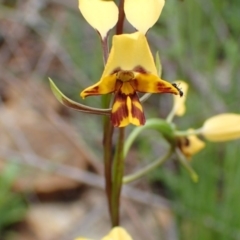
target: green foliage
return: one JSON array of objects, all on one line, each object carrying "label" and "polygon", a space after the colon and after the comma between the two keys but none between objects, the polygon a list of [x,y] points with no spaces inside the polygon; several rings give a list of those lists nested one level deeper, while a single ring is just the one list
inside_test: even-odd
[{"label": "green foliage", "polygon": [[174,201],[175,211],[178,217],[179,229],[181,239],[191,239],[193,235],[196,240],[218,239],[222,240],[227,239],[239,239],[240,230],[239,214],[240,214],[238,185],[240,173],[240,166],[238,160],[240,152],[237,148],[238,143],[231,143],[226,146],[222,145],[208,146],[206,150],[194,158],[193,166],[201,178],[197,184],[191,181],[186,171],[180,167],[177,171],[173,171],[168,168],[162,169],[155,172],[155,178],[161,179],[168,187],[171,191],[171,195]]},{"label": "green foliage", "polygon": [[[183,79],[190,83],[190,92],[187,99],[187,110],[186,115],[176,120],[178,128],[183,129],[190,127],[200,127],[205,119],[220,112],[234,112],[239,113],[240,90],[239,79],[240,52],[239,35],[240,30],[239,23],[239,15],[240,1],[236,0],[231,1],[185,0],[181,2],[173,0],[168,0],[159,20],[158,37],[166,46],[161,48],[161,44],[154,46],[159,50],[164,70],[169,62],[175,66],[176,71],[170,72],[164,71],[164,78],[170,79],[167,77]],[[199,176],[198,184],[192,182],[187,172],[181,166],[177,167],[173,164],[155,171],[151,176],[152,182],[161,181],[167,188],[170,196],[174,203],[177,216],[180,239],[209,240],[231,240],[240,238],[240,224],[239,183],[240,179],[239,141],[219,144],[209,143],[201,153],[194,157],[192,164]]]},{"label": "green foliage", "polygon": [[21,194],[15,193],[11,190],[14,181],[18,173],[18,167],[15,165],[9,165],[5,167],[1,173],[0,178],[0,238],[5,228],[23,219],[24,216],[26,212],[26,204]]}]

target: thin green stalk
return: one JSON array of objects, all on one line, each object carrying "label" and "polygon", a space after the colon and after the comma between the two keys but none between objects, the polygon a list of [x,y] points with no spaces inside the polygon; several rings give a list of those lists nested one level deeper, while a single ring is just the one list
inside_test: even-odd
[{"label": "thin green stalk", "polygon": [[113,127],[110,121],[109,117],[104,117],[104,133],[103,137],[104,153],[104,164],[105,184],[105,189],[107,197],[110,216],[112,216],[111,195],[112,197],[112,143]]},{"label": "thin green stalk", "polygon": [[60,103],[64,105],[77,111],[86,112],[86,113],[104,115],[110,115],[111,109],[112,108],[95,108],[79,103],[72,100],[65,96],[58,88],[51,78],[49,78],[50,86],[53,93]]},{"label": "thin green stalk", "polygon": [[172,122],[175,115],[176,111],[177,108],[175,107],[174,106],[168,115],[166,119],[167,122],[170,123]]},{"label": "thin green stalk", "polygon": [[124,177],[123,180],[123,184],[126,184],[136,180],[147,174],[158,167],[162,165],[171,155],[174,149],[170,148],[167,153],[166,155],[161,158],[160,158],[149,164],[147,166],[140,170],[130,175]]},{"label": "thin green stalk", "polygon": [[[124,168],[123,145],[124,147],[124,132],[125,128],[119,128],[119,136],[113,163],[110,163],[114,165],[113,166],[111,170],[111,185],[110,194],[111,194],[109,206],[110,206],[110,211],[112,226],[118,226],[119,224],[119,217],[120,197],[122,184],[122,180]],[[119,5],[119,17],[116,28],[116,34],[118,35],[123,33],[123,25],[125,16],[124,9],[124,0],[120,0]],[[113,128],[111,123],[109,119],[109,126]],[[110,171],[110,166],[108,166],[108,171]]]},{"label": "thin green stalk", "polygon": [[194,182],[198,182],[198,178],[199,178],[197,174],[191,166],[188,161],[182,153],[180,149],[176,148],[175,151],[178,157],[178,159],[180,162],[185,168],[188,172],[189,172],[190,176]]},{"label": "thin green stalk", "polygon": [[202,128],[198,128],[200,129],[192,129],[189,131],[190,130],[182,131],[177,131],[175,132],[175,136],[180,137],[182,137],[192,135],[197,135],[202,134],[203,130],[202,132]]},{"label": "thin green stalk", "polygon": [[144,126],[138,127],[133,130],[128,137],[125,142],[124,151],[124,156],[125,158],[131,146],[139,134],[143,131],[147,129],[154,129],[158,131],[163,135],[165,139],[169,139],[169,141],[174,140],[171,138],[174,138],[173,133],[174,135],[172,127],[164,120],[160,119],[151,119],[147,120]]},{"label": "thin green stalk", "polygon": [[[104,116],[103,121],[103,138],[104,154],[103,152],[104,164],[105,184],[105,189],[108,203],[108,207],[111,218],[112,220],[112,212],[111,214],[112,208],[111,204],[112,188],[112,138],[114,129],[111,123],[109,116]],[[108,36],[106,36],[103,40],[102,38],[102,43],[103,57],[104,65],[106,65],[109,53],[108,44]],[[108,108],[110,104],[112,95],[105,95],[103,96],[102,97],[102,108]]]},{"label": "thin green stalk", "polygon": [[124,170],[124,158],[123,154],[124,140],[124,134],[125,128],[119,128],[119,133],[117,147],[114,159],[113,166],[113,173],[112,180],[113,178],[112,187],[112,199],[111,197],[112,202],[111,203],[112,209],[111,214],[112,212],[112,226],[118,226],[119,224],[120,201],[120,197],[122,185],[122,181]]}]

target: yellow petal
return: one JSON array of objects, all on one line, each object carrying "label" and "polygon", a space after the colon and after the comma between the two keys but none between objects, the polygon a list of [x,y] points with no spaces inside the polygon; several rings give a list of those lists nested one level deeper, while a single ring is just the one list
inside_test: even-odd
[{"label": "yellow petal", "polygon": [[177,96],[173,96],[174,100],[173,106],[175,113],[175,115],[180,116],[184,115],[184,114],[186,110],[185,102],[186,100],[188,88],[188,84],[186,82],[179,80],[177,82],[176,80],[177,87],[180,88],[183,93],[183,96],[181,97]]},{"label": "yellow petal", "polygon": [[179,138],[178,141],[178,145],[182,152],[185,156],[187,159],[191,159],[191,157],[197,153],[205,147],[205,143],[201,140],[195,135],[189,135],[191,136],[183,137]]},{"label": "yellow petal", "polygon": [[133,90],[129,83],[124,83],[121,88],[115,95],[114,102],[112,107],[111,120],[113,126],[118,127],[124,127],[130,124],[133,124],[137,126],[144,125],[145,123],[145,117],[144,115],[142,106],[137,95]]},{"label": "yellow petal", "polygon": [[79,8],[83,16],[90,25],[99,32],[103,40],[107,35],[108,31],[114,27],[118,20],[118,8],[113,0],[79,0]]},{"label": "yellow petal", "polygon": [[146,38],[141,32],[136,32],[131,34],[126,34],[116,35],[113,37],[113,41],[112,46],[108,60],[103,73],[102,77],[108,76],[118,69],[119,70],[131,71],[135,68],[143,68],[147,72],[153,74],[157,76],[157,70],[155,65],[154,60],[147,42]]},{"label": "yellow petal", "polygon": [[136,29],[144,34],[148,31],[148,29],[154,25],[157,21],[160,15],[165,2],[164,0],[125,0],[124,9],[126,16],[127,19]]},{"label": "yellow petal", "polygon": [[112,229],[108,235],[102,238],[102,240],[132,240],[131,236],[130,236],[124,228],[120,227],[116,227]]},{"label": "yellow petal", "polygon": [[115,89],[116,78],[116,74],[111,74],[113,75],[107,76],[103,78],[97,83],[87,88],[81,92],[80,96],[83,98],[88,97],[86,96],[98,95],[110,93],[114,91]]},{"label": "yellow petal", "polygon": [[217,115],[206,120],[201,130],[201,132],[205,138],[209,140],[209,141],[213,141],[218,142],[232,140],[240,138],[240,114],[226,113],[228,114],[223,114]]},{"label": "yellow petal", "polygon": [[135,80],[131,81],[131,83],[136,91],[142,92],[155,93],[170,93],[178,95],[179,93],[179,91],[170,83],[166,81],[161,79],[157,76],[152,74],[138,73],[137,73],[135,77]]}]

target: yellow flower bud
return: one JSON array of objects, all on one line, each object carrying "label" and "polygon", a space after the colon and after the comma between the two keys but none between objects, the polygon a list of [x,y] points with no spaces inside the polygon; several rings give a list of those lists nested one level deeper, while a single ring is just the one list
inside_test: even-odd
[{"label": "yellow flower bud", "polygon": [[113,0],[79,0],[79,8],[83,16],[90,25],[99,32],[103,40],[107,35],[108,31],[113,28],[116,24],[118,20],[118,8]]},{"label": "yellow flower bud", "polygon": [[157,21],[161,13],[163,7],[165,3],[165,0],[125,0],[124,9],[126,16],[127,19],[136,29],[144,34],[148,31],[148,29],[154,25]]},{"label": "yellow flower bud", "polygon": [[218,142],[232,140],[240,138],[240,114],[227,113],[225,114],[220,114],[212,117],[206,120],[202,128],[201,129],[201,133],[207,140],[212,141]]}]

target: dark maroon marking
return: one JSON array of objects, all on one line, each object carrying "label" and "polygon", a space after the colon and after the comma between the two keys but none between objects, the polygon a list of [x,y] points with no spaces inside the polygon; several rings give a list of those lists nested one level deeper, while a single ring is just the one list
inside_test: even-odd
[{"label": "dark maroon marking", "polygon": [[162,82],[158,82],[157,85],[158,88],[165,87],[165,83]]},{"label": "dark maroon marking", "polygon": [[[99,86],[96,86],[90,90],[85,91],[85,93],[95,93],[99,90]],[[97,95],[101,95],[100,92],[99,94],[95,94]]]},{"label": "dark maroon marking", "polygon": [[176,88],[178,91],[181,98],[184,94],[182,90],[181,91],[181,87],[180,89],[179,87],[176,83],[172,83],[172,86]]},{"label": "dark maroon marking", "polygon": [[117,110],[117,111],[113,113],[112,111],[111,115],[111,120],[114,127],[119,126],[121,122],[123,119],[128,117],[129,115],[126,102],[127,98],[127,95],[126,95],[119,90],[120,91],[116,92],[113,103],[114,106],[115,102],[121,103],[121,105]]},{"label": "dark maroon marking", "polygon": [[110,74],[111,75],[112,75],[120,71],[121,71],[123,70],[119,67],[117,67],[117,68],[113,70]]},{"label": "dark maroon marking", "polygon": [[175,93],[174,93],[171,87],[166,87],[164,83],[160,83],[160,81],[157,85],[158,92],[159,91],[163,93],[168,93],[177,94]]},{"label": "dark maroon marking", "polygon": [[132,94],[127,95],[121,92],[121,88],[115,95],[113,104],[113,106],[116,101],[119,103],[121,103],[121,105],[116,112],[112,113],[111,114],[111,120],[113,125],[118,127],[123,119],[128,117],[129,116],[129,112],[127,106],[127,97],[129,96],[131,100],[132,108],[132,117],[137,118],[142,126],[143,125],[144,125],[146,120],[145,119],[144,113],[137,107],[134,104],[134,102],[138,102],[141,106],[137,93],[135,92]]},{"label": "dark maroon marking", "polygon": [[184,148],[189,147],[191,144],[190,140],[188,139],[190,138],[184,137],[179,137],[181,138],[177,138],[177,142],[176,143],[178,147],[181,151],[181,152],[185,154],[186,157],[191,157],[191,156],[190,154],[186,154],[186,152],[184,152]]},{"label": "dark maroon marking", "polygon": [[122,81],[117,79],[115,85],[115,90],[113,91],[118,92],[119,92],[123,84],[123,82]]},{"label": "dark maroon marking", "polygon": [[134,79],[130,81],[130,83],[134,90],[136,91],[136,90],[138,86],[139,85],[137,80],[135,79]]},{"label": "dark maroon marking", "polygon": [[139,65],[139,66],[134,67],[133,71],[145,74],[148,73],[143,67]]},{"label": "dark maroon marking", "polygon": [[140,125],[144,125],[146,121],[145,118],[144,114],[139,108],[135,106],[134,102],[136,102],[140,104],[141,106],[141,104],[138,97],[137,93],[133,93],[135,94],[131,94],[130,99],[131,97],[132,105],[132,115],[133,117],[138,119],[140,123]]}]

